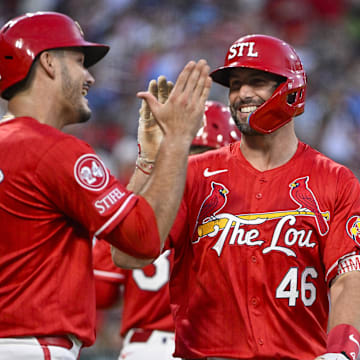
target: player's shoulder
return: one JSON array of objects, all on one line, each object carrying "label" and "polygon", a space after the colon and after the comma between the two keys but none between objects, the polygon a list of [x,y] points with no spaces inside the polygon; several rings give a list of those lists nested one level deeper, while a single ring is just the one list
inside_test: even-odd
[{"label": "player's shoulder", "polygon": [[325,178],[328,176],[334,176],[338,178],[354,178],[355,176],[351,170],[346,166],[338,162],[317,150],[310,146],[311,145],[304,144],[304,152],[306,160],[321,176]]},{"label": "player's shoulder", "polygon": [[68,148],[75,148],[80,147],[84,148],[89,147],[86,143],[72,135],[68,133],[61,131],[55,127],[40,123],[40,122],[35,119],[31,118],[24,118],[20,119],[23,123],[24,130],[24,134],[23,140],[24,140],[32,144],[31,148],[36,148],[37,152],[42,150],[47,151],[53,148],[59,144],[61,147]]},{"label": "player's shoulder", "polygon": [[68,133],[62,131],[52,126],[45,124],[43,124],[34,119],[34,120],[31,125],[36,131],[35,133],[36,133],[44,140],[45,136],[49,141],[57,141],[66,140],[68,139],[75,142],[80,141],[77,139],[72,135]]}]

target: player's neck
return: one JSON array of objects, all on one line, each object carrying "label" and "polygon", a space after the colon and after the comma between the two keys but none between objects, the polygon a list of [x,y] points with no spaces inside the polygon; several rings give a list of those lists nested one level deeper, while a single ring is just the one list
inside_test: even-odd
[{"label": "player's neck", "polygon": [[35,119],[41,123],[60,129],[65,125],[60,121],[61,117],[56,115],[56,104],[53,105],[48,99],[44,101],[34,100],[34,97],[30,97],[19,95],[11,99],[8,104],[8,112],[12,114],[15,117],[31,117]]},{"label": "player's neck", "polygon": [[250,136],[242,135],[240,146],[243,155],[250,164],[256,169],[260,171],[265,171],[273,169],[283,165],[289,161],[295,155],[298,145],[298,140],[295,133],[293,122],[287,124],[278,130],[271,134],[255,136]]}]

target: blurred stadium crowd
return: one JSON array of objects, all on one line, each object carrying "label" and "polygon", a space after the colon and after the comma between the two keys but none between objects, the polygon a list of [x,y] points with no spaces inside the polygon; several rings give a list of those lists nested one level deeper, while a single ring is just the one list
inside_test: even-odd
[{"label": "blurred stadium crowd", "polygon": [[[94,115],[87,125],[74,125],[67,130],[91,144],[105,161],[112,172],[125,182],[132,171],[137,152],[136,137],[139,101],[135,96],[136,92],[145,89],[149,80],[162,74],[174,81],[184,64],[191,59],[206,58],[212,68],[222,65],[228,46],[234,41],[245,34],[262,33],[279,37],[291,44],[299,53],[308,75],[308,88],[305,113],[295,121],[299,138],[341,163],[346,164],[360,179],[360,0],[138,0],[13,0],[0,2],[0,19],[2,24],[12,17],[27,12],[42,10],[58,11],[69,15],[81,24],[88,40],[106,43],[112,47],[109,54],[91,70],[97,82],[87,95]],[[103,314],[105,319],[95,346],[84,351],[80,359],[115,359],[119,349],[118,331],[120,316],[117,309]],[[227,90],[214,83],[209,98],[227,103]],[[0,102],[0,111],[5,112],[5,103]]]}]

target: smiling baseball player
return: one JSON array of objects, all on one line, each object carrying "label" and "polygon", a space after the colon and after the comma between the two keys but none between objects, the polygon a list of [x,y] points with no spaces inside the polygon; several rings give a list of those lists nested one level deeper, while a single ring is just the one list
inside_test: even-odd
[{"label": "smiling baseball player", "polygon": [[184,359],[305,360],[321,359],[354,360],[358,357],[360,338],[360,234],[358,225],[360,220],[360,184],[352,172],[298,140],[294,128],[294,118],[302,113],[305,107],[306,75],[298,55],[290,45],[274,37],[255,34],[239,38],[228,48],[224,65],[211,73],[212,79],[228,88],[230,111],[242,134],[241,141],[224,148],[202,154],[190,160],[184,197],[176,220],[169,237],[169,244],[174,250],[174,266],[170,280],[170,299],[175,322],[176,344],[175,355]]},{"label": "smiling baseball player", "polygon": [[[92,263],[92,237],[99,236],[126,253],[146,258],[158,257],[176,214],[183,192],[190,144],[201,125],[205,104],[212,83],[208,75],[209,67],[205,60],[190,61],[181,72],[167,103],[162,104],[155,100],[153,112],[164,133],[159,146],[163,149],[154,162],[151,175],[141,188],[126,188],[112,175],[89,145],[60,130],[66,125],[84,122],[90,118],[91,112],[86,96],[95,80],[87,69],[105,56],[109,49],[106,45],[87,42],[79,24],[64,14],[53,12],[26,13],[9,21],[0,29],[0,94],[8,103],[8,114],[0,120],[0,360],[22,359],[33,360],[76,360],[82,346],[89,346],[95,341],[95,296]],[[167,200],[166,204],[161,200],[164,195]]]}]

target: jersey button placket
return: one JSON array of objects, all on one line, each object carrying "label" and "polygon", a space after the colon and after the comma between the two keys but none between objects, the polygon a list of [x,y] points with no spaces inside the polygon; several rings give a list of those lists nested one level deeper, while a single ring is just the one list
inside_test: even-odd
[{"label": "jersey button placket", "polygon": [[266,334],[263,326],[262,326],[264,319],[264,308],[262,305],[262,293],[263,275],[261,269],[263,269],[263,260],[261,254],[256,251],[249,252],[248,258],[249,274],[251,274],[249,284],[252,290],[248,299],[249,309],[249,313],[251,324],[257,336],[253,338],[254,346],[260,350],[260,346],[262,347]]},{"label": "jersey button placket", "polygon": [[252,297],[251,299],[251,303],[254,307],[258,307],[257,306],[259,302],[257,298],[256,297]]},{"label": "jersey button placket", "polygon": [[262,191],[264,190],[263,186],[267,183],[267,179],[266,178],[262,176],[263,177],[258,178],[256,183],[258,184],[256,186],[257,190],[255,196],[255,197],[257,200],[261,200],[263,197],[263,193]]},{"label": "jersey button placket", "polygon": [[[249,314],[251,325],[255,334],[258,334],[252,340],[255,347],[261,354],[260,346],[262,347],[261,341],[267,337],[266,332],[263,326],[264,318],[264,308],[262,301],[264,274],[263,275],[264,267],[264,260],[260,250],[255,247],[249,251],[247,261],[249,268],[249,288],[251,288],[248,299]],[[252,191],[252,212],[264,213],[264,199],[267,199],[266,195],[269,190],[269,182],[263,174],[259,174],[254,181]],[[261,226],[259,225],[259,230]]]}]

